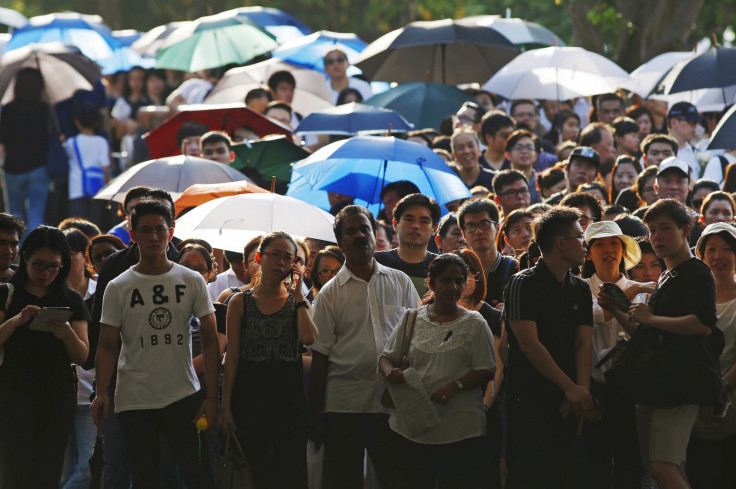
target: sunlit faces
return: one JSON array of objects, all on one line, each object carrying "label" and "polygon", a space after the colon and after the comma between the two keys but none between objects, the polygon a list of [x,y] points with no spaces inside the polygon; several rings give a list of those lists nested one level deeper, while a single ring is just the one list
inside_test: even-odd
[{"label": "sunlit faces", "polygon": [[601,141],[595,144],[591,144],[591,147],[599,154],[601,162],[614,159],[616,155],[615,145],[613,135],[608,130],[600,129],[599,132],[601,137]]},{"label": "sunlit faces", "polygon": [[55,279],[59,273],[63,264],[61,255],[55,251],[49,248],[42,248],[37,250],[31,255],[24,258],[26,265],[26,269],[29,281],[34,285],[40,287],[48,287]]},{"label": "sunlit faces", "polygon": [[663,270],[660,259],[653,253],[642,253],[640,262],[632,268],[629,272],[631,279],[638,282],[657,282]]},{"label": "sunlit faces", "polygon": [[471,107],[464,107],[459,110],[453,118],[453,129],[457,129],[463,127],[468,127],[473,128],[476,123],[476,111]]},{"label": "sunlit faces", "polygon": [[638,136],[640,141],[644,139],[648,135],[651,133],[652,126],[652,122],[648,114],[642,113],[636,120],[639,130]]},{"label": "sunlit faces", "polygon": [[294,245],[294,243],[285,239],[275,239],[270,242],[266,248],[260,251],[260,263],[262,275],[265,277],[270,275],[277,280],[283,280],[291,274],[294,262],[297,258],[300,247]]},{"label": "sunlit faces", "polygon": [[516,143],[506,155],[510,162],[513,169],[517,169],[521,171],[527,171],[535,162],[537,160],[538,154],[536,147],[532,139],[527,137],[524,137],[519,139]]},{"label": "sunlit faces", "polygon": [[690,229],[689,225],[678,228],[677,224],[670,217],[663,215],[647,223],[650,234],[650,241],[655,253],[659,258],[666,259],[674,255],[682,249],[683,243],[687,244],[687,239]]},{"label": "sunlit faces", "polygon": [[615,272],[618,268],[622,260],[624,248],[621,240],[617,237],[606,237],[602,238],[598,238],[589,243],[589,250],[590,258],[598,271],[606,270],[610,272]]},{"label": "sunlit faces", "polygon": [[455,224],[450,224],[448,229],[444,237],[438,234],[436,237],[436,243],[439,249],[444,253],[453,252],[462,249],[467,248],[467,244],[459,227]]},{"label": "sunlit faces", "polygon": [[530,130],[534,130],[538,121],[538,117],[536,111],[536,107],[532,104],[519,104],[514,107],[514,111],[511,115],[517,122],[525,124]]},{"label": "sunlit faces", "polygon": [[689,178],[677,169],[673,169],[663,172],[662,174],[658,175],[655,181],[655,187],[658,193],[660,199],[665,199],[670,198],[685,203],[688,191]]},{"label": "sunlit faces", "polygon": [[136,229],[131,230],[131,238],[138,244],[141,256],[151,256],[165,252],[168,242],[173,234],[173,227],[169,227],[164,216],[157,214],[146,214],[139,217]]},{"label": "sunlit faces", "polygon": [[585,238],[584,230],[578,222],[575,222],[568,232],[568,233],[558,237],[562,257],[572,266],[579,266],[585,263],[587,252],[587,245]]},{"label": "sunlit faces", "polygon": [[458,266],[454,264],[450,264],[445,267],[444,271],[431,282],[430,286],[434,293],[434,299],[436,304],[454,304],[460,299],[466,286],[467,278],[467,269]]},{"label": "sunlit faces", "polygon": [[478,167],[479,163],[478,163],[481,152],[476,137],[470,134],[457,134],[453,141],[453,155],[456,163],[464,170],[472,170]]},{"label": "sunlit faces", "polygon": [[11,266],[17,255],[19,247],[19,237],[17,232],[12,232],[4,230],[0,230],[0,271],[7,270]]},{"label": "sunlit faces", "polygon": [[707,225],[718,222],[734,222],[734,216],[733,209],[730,202],[726,200],[716,199],[712,199],[708,204],[707,208],[703,214],[703,218],[705,225]]},{"label": "sunlit faces", "polygon": [[659,166],[662,161],[670,157],[675,156],[671,145],[666,143],[658,142],[650,144],[650,145],[644,156],[647,166],[652,165]]},{"label": "sunlit faces", "polygon": [[571,117],[563,122],[561,129],[561,136],[563,141],[577,141],[578,136],[580,131],[580,123],[575,117]]},{"label": "sunlit faces", "polygon": [[656,177],[652,177],[646,179],[639,188],[638,192],[646,205],[651,205],[659,199],[659,197],[655,185]]},{"label": "sunlit faces", "polygon": [[598,117],[599,121],[609,124],[616,118],[624,115],[624,111],[621,103],[617,100],[609,100],[601,102],[599,107],[596,112]]},{"label": "sunlit faces", "polygon": [[616,168],[616,172],[613,178],[614,187],[618,192],[633,185],[636,182],[638,175],[633,165],[629,164],[619,164]]},{"label": "sunlit faces", "polygon": [[230,150],[225,142],[221,141],[216,141],[218,142],[203,144],[201,157],[203,158],[228,165],[234,160],[234,153]]},{"label": "sunlit faces", "polygon": [[567,167],[567,177],[571,188],[576,189],[581,184],[594,182],[597,172],[597,166],[593,163],[586,159],[573,157]]},{"label": "sunlit faces", "polygon": [[502,187],[495,199],[497,203],[501,206],[505,216],[517,209],[528,207],[530,203],[530,192],[527,184],[524,180],[520,179],[512,183]]},{"label": "sunlit faces", "polygon": [[631,133],[627,133],[622,136],[616,138],[617,142],[625,152],[631,155],[636,155],[639,150],[639,138],[638,133],[632,132]]},{"label": "sunlit faces", "polygon": [[342,231],[338,244],[345,254],[347,263],[353,260],[363,260],[368,257],[372,257],[376,244],[374,231],[367,216],[361,213],[350,215],[344,218],[341,225]]},{"label": "sunlit faces", "polygon": [[703,252],[702,259],[711,270],[715,276],[732,276],[736,268],[736,257],[732,249],[724,238],[718,234],[707,236],[707,240]]},{"label": "sunlit faces", "polygon": [[532,220],[527,217],[523,217],[506,229],[505,236],[506,243],[516,252],[523,250],[527,250],[533,235],[531,224]]},{"label": "sunlit faces", "polygon": [[497,224],[489,216],[486,212],[477,212],[479,213],[465,214],[463,223],[465,228],[463,235],[469,247],[478,253],[486,251],[492,247],[495,248],[495,242],[497,230]]},{"label": "sunlit faces", "polygon": [[195,250],[190,250],[183,255],[179,261],[179,264],[200,274],[204,278],[205,282],[208,282],[210,277],[211,271],[205,259],[199,251]]},{"label": "sunlit faces", "polygon": [[200,157],[201,153],[200,142],[200,135],[187,137],[183,139],[182,144],[181,150],[182,154],[189,156]]},{"label": "sunlit faces", "polygon": [[420,205],[416,205],[406,208],[398,220],[394,219],[394,227],[399,237],[399,246],[420,247],[425,247],[435,232],[437,227],[433,224],[431,211],[427,207]]},{"label": "sunlit faces", "polygon": [[255,257],[257,250],[253,249],[255,250],[251,251],[246,260],[245,267],[246,272],[247,270],[248,277],[252,280],[260,269],[260,264],[256,261]]},{"label": "sunlit faces", "polygon": [[284,101],[291,104],[294,96],[295,86],[288,82],[282,81],[277,84],[274,91],[274,99]]}]

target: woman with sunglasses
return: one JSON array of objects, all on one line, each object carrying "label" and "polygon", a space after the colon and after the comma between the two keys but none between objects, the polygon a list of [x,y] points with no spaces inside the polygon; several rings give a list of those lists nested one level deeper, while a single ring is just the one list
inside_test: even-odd
[{"label": "woman with sunglasses", "polygon": [[[234,294],[229,302],[227,318],[227,341],[229,353],[226,357],[222,399],[222,429],[235,430],[244,447],[257,487],[280,488],[306,487],[307,480],[306,445],[306,402],[303,385],[301,346],[312,344],[317,336],[317,330],[311,318],[309,307],[302,290],[305,261],[297,262],[298,246],[291,236],[283,232],[272,232],[264,237],[255,258],[261,267],[261,281],[248,291]],[[288,277],[294,277],[288,290],[283,284]]]},{"label": "woman with sunglasses", "polygon": [[[65,449],[73,424],[76,407],[75,376],[70,364],[82,364],[87,358],[89,350],[87,335],[88,313],[81,296],[66,284],[71,261],[70,249],[62,232],[56,228],[40,226],[27,235],[20,250],[20,265],[9,285],[0,285],[0,347],[5,352],[0,371],[0,419],[4,420],[0,425],[0,486],[9,488],[28,487],[43,489],[58,488],[63,465]],[[38,327],[32,322],[42,309],[49,307],[67,307],[72,314],[67,321],[49,320]]]}]

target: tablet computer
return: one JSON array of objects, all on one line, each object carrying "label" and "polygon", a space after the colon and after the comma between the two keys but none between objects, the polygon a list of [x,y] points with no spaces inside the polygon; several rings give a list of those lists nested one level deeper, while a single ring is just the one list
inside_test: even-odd
[{"label": "tablet computer", "polygon": [[66,321],[72,316],[72,310],[68,307],[47,307],[41,309],[30,324],[29,329],[39,331],[52,332],[52,329],[46,325],[46,322],[50,320]]}]

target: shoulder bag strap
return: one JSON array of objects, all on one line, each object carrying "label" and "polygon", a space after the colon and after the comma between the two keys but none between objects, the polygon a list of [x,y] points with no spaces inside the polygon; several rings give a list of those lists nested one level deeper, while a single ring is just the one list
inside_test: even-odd
[{"label": "shoulder bag strap", "polygon": [[418,313],[418,310],[410,310],[407,316],[407,321],[412,312],[414,313],[411,320],[411,324],[409,332],[406,338],[406,346],[403,350],[403,355],[401,361],[404,365],[403,364],[402,370],[408,367],[408,357],[411,341],[413,337],[416,321]]},{"label": "shoulder bag strap", "polygon": [[407,341],[407,332],[406,327],[409,314],[410,316],[410,311],[404,316],[401,327],[403,328],[402,337],[399,354],[399,359],[397,367],[403,370],[404,366],[405,354],[405,349]]},{"label": "shoulder bag strap", "polygon": [[73,146],[75,151],[77,162],[83,174],[85,170],[85,169],[82,163],[82,160],[80,152],[78,146],[76,137],[75,137],[73,139],[72,137]]}]

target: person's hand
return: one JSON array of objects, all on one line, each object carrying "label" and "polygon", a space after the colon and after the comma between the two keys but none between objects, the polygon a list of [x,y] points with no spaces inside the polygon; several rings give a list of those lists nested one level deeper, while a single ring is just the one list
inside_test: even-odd
[{"label": "person's hand", "polygon": [[306,266],[302,264],[301,265],[295,262],[293,266],[293,270],[294,280],[291,286],[290,291],[297,301],[304,301],[304,296],[302,292],[302,285]]},{"label": "person's hand", "polygon": [[107,395],[98,393],[90,406],[90,410],[92,411],[93,421],[98,430],[101,429],[102,420],[108,418],[109,406],[109,399]]},{"label": "person's hand", "polygon": [[224,408],[223,406],[222,412],[220,418],[220,427],[222,431],[226,432],[230,430],[236,431],[237,428],[229,408]]},{"label": "person's hand", "polygon": [[566,419],[571,411],[575,416],[579,416],[592,408],[593,404],[592,397],[587,388],[574,383],[572,386],[565,390],[565,398],[560,409],[563,419]]},{"label": "person's hand", "polygon": [[631,305],[629,309],[628,315],[630,320],[635,321],[641,324],[646,324],[650,323],[653,316],[651,309],[649,305],[644,303],[636,303]]},{"label": "person's hand", "polygon": [[386,381],[391,384],[404,384],[405,380],[403,375],[403,371],[399,368],[395,367],[389,371],[385,378]]},{"label": "person's hand", "polygon": [[616,309],[613,298],[608,294],[601,288],[597,297],[598,305],[605,311],[612,313]]},{"label": "person's hand", "polygon": [[502,302],[498,302],[494,307],[498,310],[502,312],[503,312],[504,308],[504,303]]},{"label": "person's hand", "polygon": [[218,423],[219,414],[216,399],[206,399],[203,403],[193,421],[195,424],[197,420],[203,416],[205,416],[208,424],[207,431],[213,430],[217,427]]},{"label": "person's hand", "polygon": [[52,320],[48,320],[46,324],[57,339],[62,340],[75,334],[74,330],[72,329],[71,324],[67,321]]},{"label": "person's hand", "polygon": [[437,389],[431,394],[430,399],[439,404],[444,405],[448,403],[454,396],[460,390],[455,382],[451,382],[442,386]]},{"label": "person's hand", "polygon": [[28,305],[21,310],[15,317],[18,321],[18,325],[24,324],[34,318],[38,313],[41,309],[40,307],[33,305]]}]

